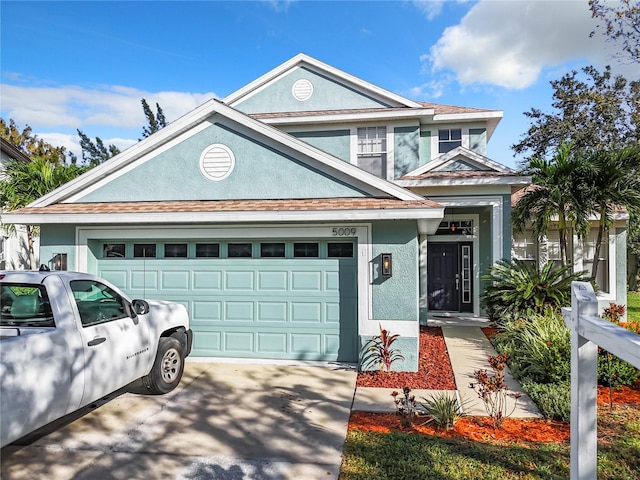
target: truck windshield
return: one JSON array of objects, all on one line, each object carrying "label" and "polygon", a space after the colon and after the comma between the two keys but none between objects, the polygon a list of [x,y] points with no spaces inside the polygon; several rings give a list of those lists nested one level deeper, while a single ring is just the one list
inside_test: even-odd
[{"label": "truck windshield", "polygon": [[29,326],[44,327],[51,327],[55,326],[50,304],[45,287],[42,285],[7,283],[0,283],[0,326],[6,326],[25,327]]}]

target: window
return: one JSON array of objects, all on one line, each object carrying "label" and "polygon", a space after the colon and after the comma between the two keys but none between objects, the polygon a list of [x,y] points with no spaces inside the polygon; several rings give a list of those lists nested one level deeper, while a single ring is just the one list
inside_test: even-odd
[{"label": "window", "polygon": [[[609,253],[608,236],[604,234],[600,248],[596,279],[596,283],[601,290],[607,292],[609,291],[609,260],[608,262]],[[588,271],[588,275],[591,275],[595,256],[595,251],[597,243],[598,229],[592,229],[584,242],[583,259],[583,269]]]},{"label": "window", "polygon": [[439,147],[439,153],[445,153],[450,151],[457,147],[462,146],[462,136],[461,129],[443,129],[438,131]]},{"label": "window", "polygon": [[294,243],[294,257],[299,258],[319,257],[319,243]]},{"label": "window", "polygon": [[266,258],[285,258],[285,243],[260,243],[260,256]]},{"label": "window", "polygon": [[134,258],[152,258],[156,257],[156,244],[134,244]]},{"label": "window", "polygon": [[123,243],[113,244],[109,243],[105,243],[103,246],[103,258],[125,258],[125,244]]},{"label": "window", "polygon": [[218,243],[197,243],[196,246],[196,258],[216,258],[220,256],[220,249]]},{"label": "window", "polygon": [[330,258],[352,258],[353,254],[354,246],[352,242],[344,243],[346,242],[335,243],[330,241],[327,246],[327,256]]},{"label": "window", "polygon": [[187,243],[184,244],[165,244],[164,247],[165,255],[164,253],[165,258],[187,258]]},{"label": "window", "polygon": [[125,300],[117,293],[107,286],[99,282],[91,280],[74,280],[70,282],[71,288],[83,326],[88,326],[113,320],[128,317],[128,310],[125,306]]},{"label": "window", "polygon": [[512,240],[512,257],[525,261],[533,261],[537,260],[537,243],[532,232],[528,232],[528,234],[522,233],[514,233]]},{"label": "window", "polygon": [[363,127],[357,129],[357,163],[360,168],[381,178],[386,178],[387,150],[386,127]]},{"label": "window", "polygon": [[49,327],[55,326],[53,316],[45,287],[40,285],[3,283],[0,288],[0,326],[26,326]]},{"label": "window", "polygon": [[252,243],[229,243],[228,246],[228,258],[252,258]]}]

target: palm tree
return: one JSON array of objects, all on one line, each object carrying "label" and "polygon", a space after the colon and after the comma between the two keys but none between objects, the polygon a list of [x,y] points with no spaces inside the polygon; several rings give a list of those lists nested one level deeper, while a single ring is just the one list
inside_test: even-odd
[{"label": "palm tree", "polygon": [[[5,165],[5,169],[0,181],[0,210],[15,210],[24,207],[44,195],[84,172],[87,168],[74,165],[56,165],[41,157],[37,157],[29,162],[12,160]],[[35,268],[33,242],[38,230],[32,225],[26,225],[29,260],[31,268]]]},{"label": "palm tree", "polygon": [[598,225],[598,232],[591,275],[591,280],[594,281],[597,275],[601,244],[613,221],[612,215],[617,207],[623,206],[630,212],[640,212],[640,148],[632,146],[621,150],[613,151],[596,150],[588,156],[588,162],[592,168],[589,184],[589,195],[592,206],[591,211],[599,216]]},{"label": "palm tree", "polygon": [[588,215],[589,211],[587,207],[585,185],[586,167],[583,158],[573,154],[572,145],[564,143],[558,149],[555,156],[550,160],[537,157],[532,158],[522,173],[532,176],[533,184],[525,193],[516,204],[512,213],[512,223],[515,231],[522,232],[528,224],[532,225],[533,232],[539,240],[547,235],[549,224],[552,220],[557,220],[559,236],[562,267],[572,263],[569,253],[567,237],[569,228],[573,226],[580,235],[584,235],[588,228]]}]

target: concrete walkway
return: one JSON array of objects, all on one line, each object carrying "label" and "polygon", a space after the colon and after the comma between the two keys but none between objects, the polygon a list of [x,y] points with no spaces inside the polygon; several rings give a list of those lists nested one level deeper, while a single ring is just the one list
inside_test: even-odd
[{"label": "concrete walkway", "polygon": [[[471,320],[463,324],[468,326],[451,326],[455,324],[451,320],[439,325],[442,329],[454,374],[457,391],[446,391],[448,395],[457,396],[462,401],[465,414],[475,416],[487,416],[484,404],[477,394],[469,386],[474,380],[474,372],[481,369],[485,369],[491,372],[487,357],[497,353],[482,331],[480,327],[484,325],[476,320]],[[401,389],[368,388],[356,387],[352,410],[376,412],[395,412],[395,406],[391,393],[395,390],[401,393]],[[518,392],[522,396],[516,401],[512,395],[508,395],[506,413],[513,412],[509,415],[514,418],[537,418],[542,416],[539,411],[528,395],[524,394],[519,384],[507,370],[505,380],[511,393]],[[427,398],[438,391],[428,390],[411,390],[417,399]]]}]

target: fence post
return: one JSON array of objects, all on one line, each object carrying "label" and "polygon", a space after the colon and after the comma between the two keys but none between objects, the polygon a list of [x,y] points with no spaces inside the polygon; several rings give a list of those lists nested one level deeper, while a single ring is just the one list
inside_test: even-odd
[{"label": "fence post", "polygon": [[570,435],[571,439],[570,452],[570,480],[597,480],[597,345],[581,335],[580,318],[586,316],[598,316],[598,303],[593,288],[590,283],[573,281],[571,288],[571,326],[568,325],[571,330],[571,412]]}]

